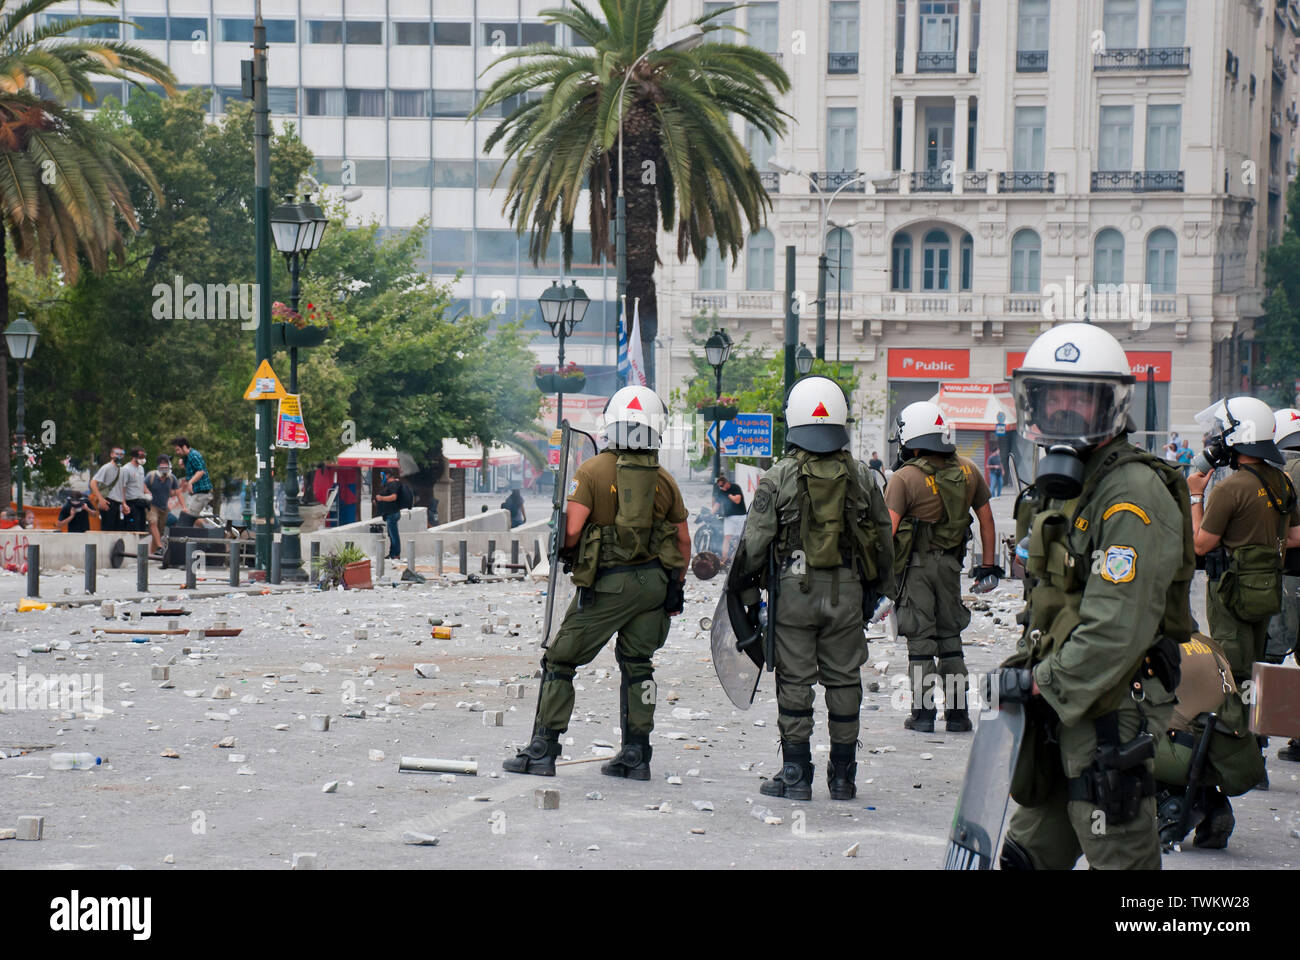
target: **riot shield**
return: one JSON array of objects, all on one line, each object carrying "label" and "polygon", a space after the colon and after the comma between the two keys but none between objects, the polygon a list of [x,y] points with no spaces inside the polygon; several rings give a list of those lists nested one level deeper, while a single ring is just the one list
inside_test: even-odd
[{"label": "riot shield", "polygon": [[761,675],[761,658],[738,648],[739,639],[733,625],[728,603],[729,599],[729,588],[724,588],[712,618],[711,631],[711,656],[715,671],[726,694],[733,704],[743,711],[751,707]]},{"label": "riot shield", "polygon": [[1011,779],[1024,735],[1026,723],[1023,703],[1002,699],[995,709],[982,712],[968,759],[964,783],[951,827],[944,865],[944,870],[987,870],[995,868],[1010,799]]},{"label": "riot shield", "polygon": [[574,476],[579,465],[597,454],[595,439],[590,435],[574,428],[565,419],[560,427],[560,461],[556,473],[552,520],[548,544],[549,574],[542,638],[542,649],[548,648],[559,628],[576,592],[571,577],[563,572],[563,564],[558,555],[563,543],[566,525],[566,509],[567,497],[574,482]]}]

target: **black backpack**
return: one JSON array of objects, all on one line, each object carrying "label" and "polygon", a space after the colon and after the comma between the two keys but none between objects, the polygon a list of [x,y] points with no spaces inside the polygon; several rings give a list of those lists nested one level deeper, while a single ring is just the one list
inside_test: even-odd
[{"label": "black backpack", "polygon": [[412,508],[414,504],[412,491],[408,484],[399,480],[398,483],[397,498],[395,503],[398,510],[403,510]]}]

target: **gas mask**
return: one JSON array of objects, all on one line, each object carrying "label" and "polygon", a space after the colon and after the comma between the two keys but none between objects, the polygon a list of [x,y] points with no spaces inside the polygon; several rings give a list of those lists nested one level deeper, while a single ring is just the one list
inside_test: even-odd
[{"label": "gas mask", "polygon": [[1057,444],[1049,447],[1046,455],[1039,462],[1035,484],[1047,498],[1061,500],[1069,500],[1078,496],[1082,492],[1084,476],[1084,465],[1079,453],[1074,447],[1067,444]]}]

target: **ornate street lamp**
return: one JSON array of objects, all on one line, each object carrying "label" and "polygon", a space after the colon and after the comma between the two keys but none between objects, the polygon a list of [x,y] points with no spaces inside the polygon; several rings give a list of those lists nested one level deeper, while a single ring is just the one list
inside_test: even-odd
[{"label": "ornate street lamp", "polygon": [[563,420],[563,378],[557,373],[564,368],[564,341],[582,321],[590,305],[590,298],[574,281],[566,288],[553,281],[551,287],[546,289],[539,298],[539,307],[552,335],[558,338],[558,355],[556,383],[557,387],[557,428]]},{"label": "ornate street lamp", "polygon": [[716,435],[714,463],[714,482],[721,474],[721,420],[717,410],[721,395],[723,365],[727,362],[733,344],[726,331],[719,329],[706,341],[705,351],[707,361],[715,370],[715,411]]},{"label": "ornate street lamp", "polygon": [[796,369],[800,377],[806,376],[810,372],[815,357],[805,344],[801,343],[795,358]]},{"label": "ornate street lamp", "polygon": [[[25,412],[24,365],[33,355],[39,336],[37,329],[20,313],[18,319],[9,324],[4,331],[4,335],[9,354],[17,363],[18,375],[16,395],[17,409],[16,439],[17,443],[16,480],[16,492],[17,514],[21,521],[24,516],[23,479],[26,457],[24,416]],[[8,499],[7,489],[4,493],[4,501]]]}]

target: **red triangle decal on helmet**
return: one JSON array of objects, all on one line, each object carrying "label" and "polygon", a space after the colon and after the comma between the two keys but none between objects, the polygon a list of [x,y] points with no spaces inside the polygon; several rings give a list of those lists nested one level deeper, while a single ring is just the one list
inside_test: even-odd
[{"label": "red triangle decal on helmet", "polygon": [[1290,418],[1292,422],[1300,421],[1300,414],[1292,412]]},{"label": "red triangle decal on helmet", "polygon": [[626,409],[642,411],[643,410],[638,397],[634,396],[628,404]]},{"label": "red triangle decal on helmet", "polygon": [[819,402],[817,406],[811,414],[812,417],[829,417],[829,414],[823,402]]},{"label": "red triangle decal on helmet", "polygon": [[937,416],[935,424],[937,426],[943,426],[944,422],[941,414]]}]

